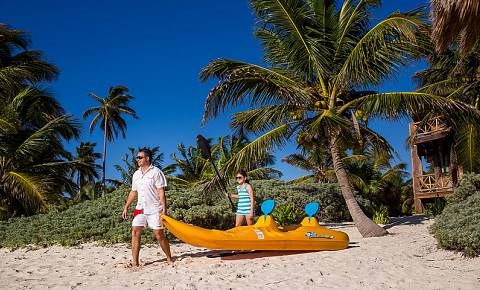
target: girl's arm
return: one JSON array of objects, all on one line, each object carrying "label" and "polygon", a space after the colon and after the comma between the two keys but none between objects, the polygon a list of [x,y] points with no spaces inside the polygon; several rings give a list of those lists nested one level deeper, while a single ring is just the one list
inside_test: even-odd
[{"label": "girl's arm", "polygon": [[254,200],[254,194],[253,189],[251,185],[248,185],[247,188],[248,193],[249,191],[250,199],[251,207],[250,211],[251,215],[250,213],[250,218],[253,218],[254,216],[254,207],[255,209]]},{"label": "girl's arm", "polygon": [[230,197],[237,199],[239,198],[239,195],[237,194],[232,194],[226,193],[225,195],[228,197],[230,194]]}]

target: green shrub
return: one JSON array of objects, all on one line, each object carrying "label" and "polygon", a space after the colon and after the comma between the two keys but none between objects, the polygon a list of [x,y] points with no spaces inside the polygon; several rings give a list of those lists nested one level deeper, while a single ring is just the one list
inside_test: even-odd
[{"label": "green shrub", "polygon": [[373,217],[373,221],[377,224],[388,224],[390,221],[388,209],[386,206],[382,205],[379,210],[375,211]]},{"label": "green shrub", "polygon": [[272,215],[275,221],[281,226],[296,224],[300,223],[301,221],[305,216],[305,214],[303,210],[297,208],[294,204],[290,203],[285,204],[277,205],[272,213]]},{"label": "green shrub", "polygon": [[466,175],[457,190],[451,196],[447,198],[447,203],[442,213],[437,216],[434,223],[430,230],[437,240],[440,247],[453,250],[461,251],[467,256],[476,256],[480,255],[480,175]]},{"label": "green shrub", "polygon": [[[303,210],[306,204],[315,201],[320,203],[320,209],[316,216],[320,220],[324,222],[337,222],[351,220],[351,218],[344,200],[339,188],[338,184],[321,184],[317,183],[303,184],[291,184],[278,180],[266,180],[264,181],[254,181],[252,185],[254,189],[256,205],[256,213],[261,214],[260,206],[262,201],[268,199],[274,199],[277,204],[285,204],[289,203],[294,205],[298,209]],[[369,217],[373,214],[373,208],[371,202],[358,196],[356,198],[360,206]]]},{"label": "green shrub", "polygon": [[[130,242],[131,234],[131,219],[125,222],[120,215],[129,191],[128,187],[121,187],[104,197],[76,204],[65,210],[55,209],[47,213],[28,217],[13,218],[7,221],[0,222],[0,247],[21,247],[27,245],[48,246],[54,244],[70,246],[80,243],[96,241],[100,243],[107,244]],[[295,210],[303,213],[303,208],[307,202],[316,201],[320,203],[320,210],[316,217],[323,221],[339,221],[350,220],[350,216],[338,186],[334,184],[317,184],[295,185],[277,180],[268,180],[264,181],[253,181],[256,202],[255,209],[257,216],[261,214],[260,205],[263,200],[273,198],[279,204],[290,204]],[[234,226],[235,218],[223,193],[206,194],[200,189],[190,190],[170,188],[166,192],[169,215],[179,220],[206,228],[227,229]],[[367,200],[358,197],[358,202],[367,213],[372,211],[371,203]],[[155,242],[150,231],[145,231],[142,237],[142,243],[151,243]],[[234,192],[235,188],[231,186],[230,192]],[[134,211],[132,205],[130,212]]]},{"label": "green shrub", "polygon": [[434,198],[433,201],[427,202],[424,204],[425,212],[426,215],[435,217],[440,214],[441,214],[447,203],[445,198]]}]

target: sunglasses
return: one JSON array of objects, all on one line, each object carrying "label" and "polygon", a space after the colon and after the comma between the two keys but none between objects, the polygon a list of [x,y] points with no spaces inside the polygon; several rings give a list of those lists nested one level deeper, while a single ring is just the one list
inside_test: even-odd
[{"label": "sunglasses", "polygon": [[243,179],[245,177],[241,176],[236,176],[236,179],[239,180]]},{"label": "sunglasses", "polygon": [[136,158],[137,160],[141,160],[142,159],[146,157],[138,156]]}]

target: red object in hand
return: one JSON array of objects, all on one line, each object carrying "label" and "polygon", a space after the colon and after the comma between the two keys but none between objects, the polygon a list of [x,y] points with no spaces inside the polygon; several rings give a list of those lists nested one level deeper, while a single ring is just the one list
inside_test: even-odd
[{"label": "red object in hand", "polygon": [[139,214],[143,214],[143,209],[135,209],[133,213],[133,217],[137,216]]}]

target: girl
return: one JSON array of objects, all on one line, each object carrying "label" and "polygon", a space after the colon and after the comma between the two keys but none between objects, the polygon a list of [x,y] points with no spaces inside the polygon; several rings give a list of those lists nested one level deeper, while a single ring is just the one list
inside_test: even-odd
[{"label": "girl", "polygon": [[236,180],[238,184],[237,189],[237,195],[232,194],[231,197],[238,199],[238,203],[236,215],[236,227],[242,225],[245,218],[247,225],[251,225],[253,220],[254,214],[254,195],[252,186],[248,183],[247,176],[246,172],[243,170],[239,170],[236,175]]}]

